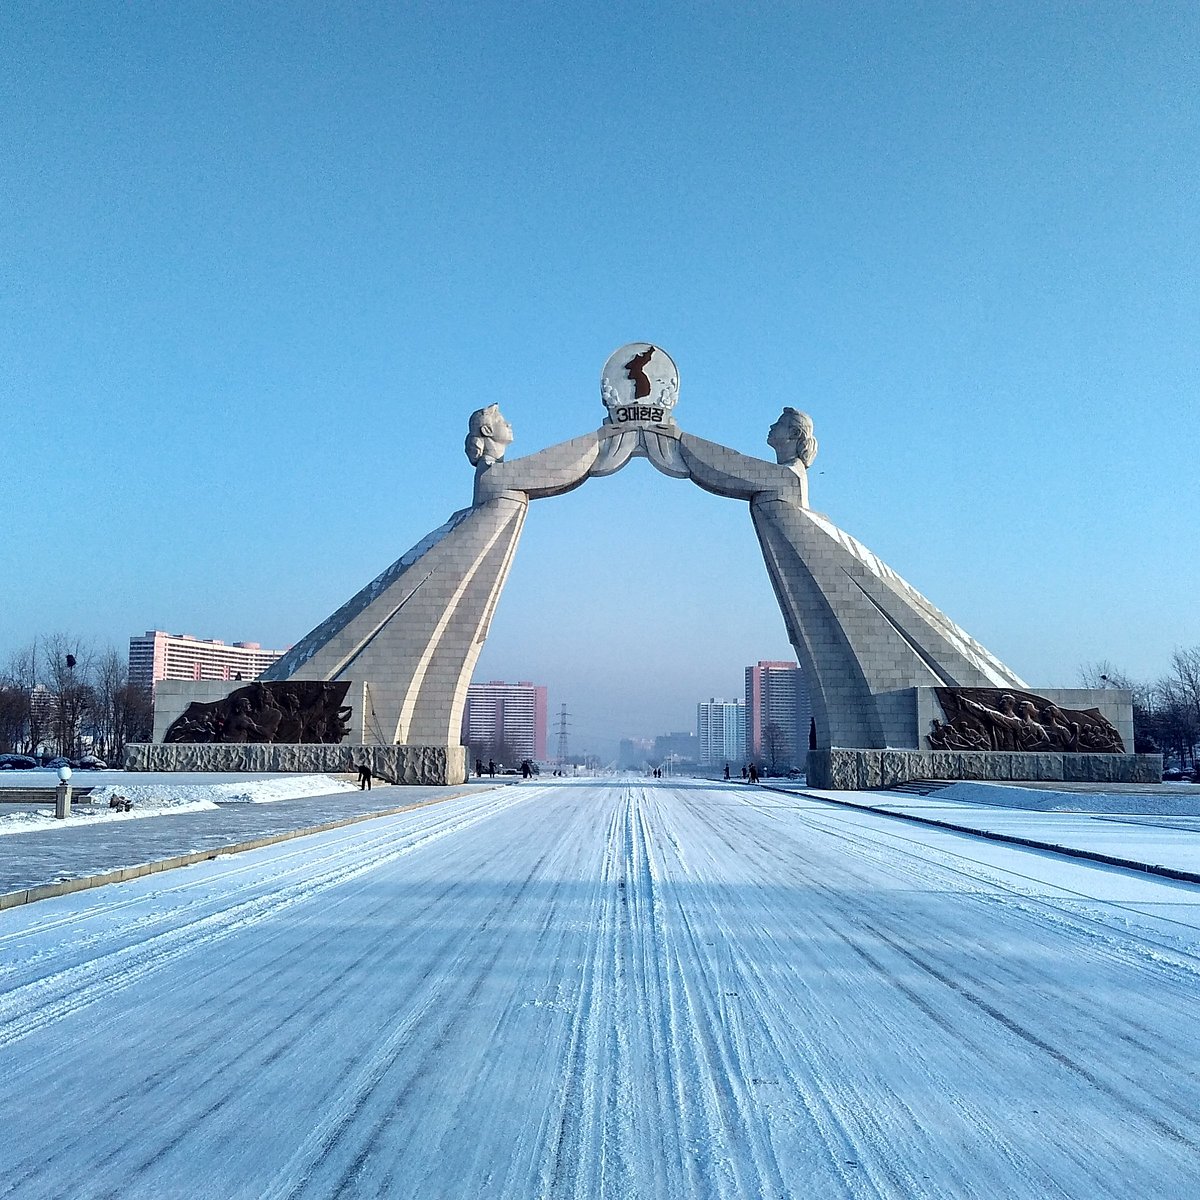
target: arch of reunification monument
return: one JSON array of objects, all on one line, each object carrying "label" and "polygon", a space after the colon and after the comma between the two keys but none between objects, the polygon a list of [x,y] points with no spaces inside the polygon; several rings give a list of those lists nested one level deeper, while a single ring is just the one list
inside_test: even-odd
[{"label": "arch of reunification monument", "polygon": [[506,458],[514,434],[495,404],[471,414],[465,451],[475,470],[473,502],[433,531],[303,638],[255,683],[233,691],[218,685],[203,696],[184,687],[156,719],[156,744],[132,748],[129,766],[164,769],[329,769],[367,762],[384,778],[410,782],[461,782],[468,771],[459,735],[468,686],[514,558],[529,507],[622,469],[634,458],[645,458],[661,473],[746,505],[788,633],[810,689],[816,733],[807,768],[812,787],[871,787],[917,778],[1136,780],[1158,778],[1153,757],[1132,755],[1131,699],[1127,691],[1031,690],[1021,679],[854,538],[810,506],[807,470],[818,450],[810,417],[786,407],[766,438],[776,461],[755,458],[681,430],[675,420],[679,378],[670,356],[651,344],[631,344],[613,353],[602,373],[603,422],[597,430],[524,457]]}]

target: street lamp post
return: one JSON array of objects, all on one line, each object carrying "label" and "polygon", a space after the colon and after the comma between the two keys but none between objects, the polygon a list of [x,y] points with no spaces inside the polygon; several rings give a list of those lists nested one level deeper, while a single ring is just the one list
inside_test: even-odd
[{"label": "street lamp post", "polygon": [[56,808],[55,815],[57,819],[64,819],[70,815],[72,791],[70,781],[73,773],[69,766],[63,764],[58,771],[59,784],[56,789]]}]

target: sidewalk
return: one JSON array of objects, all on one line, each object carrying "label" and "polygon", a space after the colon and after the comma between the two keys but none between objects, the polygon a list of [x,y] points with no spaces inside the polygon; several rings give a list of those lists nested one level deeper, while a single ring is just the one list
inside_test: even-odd
[{"label": "sidewalk", "polygon": [[500,786],[499,781],[453,787],[379,786],[367,791],[341,791],[325,795],[263,803],[225,804],[214,810],[99,819],[0,836],[0,909],[40,899],[145,875],[339,826],[346,825]]},{"label": "sidewalk", "polygon": [[[1147,788],[1119,789],[1116,784],[1094,789],[1072,788],[1069,794],[1055,789],[1036,789],[998,784],[958,784],[925,797],[890,791],[824,791],[774,781],[764,786],[777,793],[797,795],[914,822],[1200,884],[1200,812],[1174,816],[1162,810],[1179,807],[1179,799],[1200,800],[1200,788],[1162,790]],[[1032,806],[1045,802],[1049,793],[1056,804],[1078,806],[1076,811],[1044,811]],[[1124,802],[1133,812],[1112,811]],[[1088,805],[1104,807],[1108,811],[1087,811]],[[994,796],[995,804],[981,802],[980,797]],[[970,798],[954,799],[956,793]],[[1022,802],[1031,807],[1013,807]]]}]

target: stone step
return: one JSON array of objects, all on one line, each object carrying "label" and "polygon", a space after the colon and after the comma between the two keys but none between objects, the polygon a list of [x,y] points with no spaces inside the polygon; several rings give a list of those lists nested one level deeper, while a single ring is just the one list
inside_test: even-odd
[{"label": "stone step", "polygon": [[886,790],[920,796],[928,796],[949,787],[953,781],[933,780],[922,780],[918,781],[909,781],[893,785]]}]

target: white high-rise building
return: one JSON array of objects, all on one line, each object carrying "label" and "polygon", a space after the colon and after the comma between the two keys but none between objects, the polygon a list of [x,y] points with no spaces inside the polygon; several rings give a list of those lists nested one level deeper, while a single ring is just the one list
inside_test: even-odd
[{"label": "white high-rise building", "polygon": [[191,680],[254,680],[283,654],[284,650],[265,650],[256,642],[236,642],[231,645],[216,639],[200,639],[190,635],[176,635],[152,630],[141,636],[130,637],[129,678],[132,684],[149,688],[162,679]]},{"label": "white high-rise building", "polygon": [[746,759],[746,709],[743,700],[728,701],[712,698],[697,704],[697,734],[699,741],[701,761],[707,764],[731,763],[736,765]]},{"label": "white high-rise building", "polygon": [[515,766],[524,758],[543,762],[547,755],[547,687],[526,681],[513,684],[500,681],[470,685],[463,716],[462,734],[464,743],[484,758],[509,751],[516,755],[516,761],[504,765]]}]

